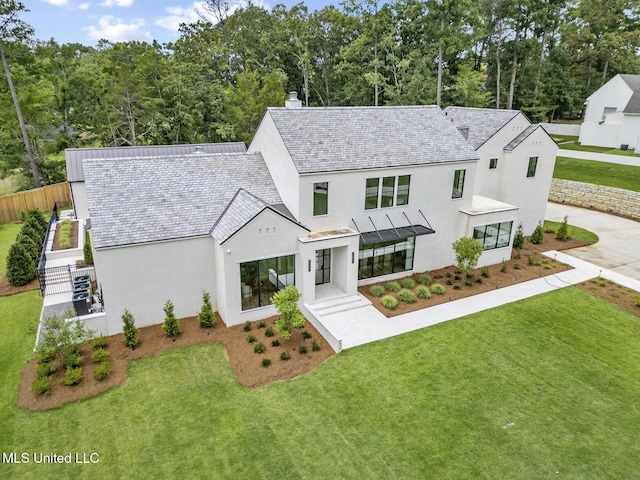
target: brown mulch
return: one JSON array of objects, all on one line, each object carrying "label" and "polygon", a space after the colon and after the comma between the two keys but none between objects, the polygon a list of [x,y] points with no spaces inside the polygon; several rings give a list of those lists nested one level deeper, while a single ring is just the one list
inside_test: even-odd
[{"label": "brown mulch", "polygon": [[[70,249],[78,247],[78,235],[79,221],[71,221],[71,226],[72,224],[70,235],[71,242],[71,246],[65,249]],[[60,230],[56,227],[52,249],[53,251],[62,250],[66,250],[61,248],[59,244],[59,234]]]},{"label": "brown mulch", "polygon": [[40,287],[39,281],[37,277],[29,283],[23,286],[19,287],[12,286],[8,281],[6,275],[3,275],[0,279],[0,297],[12,295],[25,292],[34,290],[38,290]]},{"label": "brown mulch", "polygon": [[[140,343],[134,350],[125,347],[122,333],[107,337],[112,367],[111,373],[102,381],[94,380],[93,371],[96,366],[90,359],[91,344],[81,347],[83,376],[79,384],[74,386],[63,386],[60,381],[64,376],[64,369],[58,365],[58,369],[52,376],[52,388],[49,395],[35,395],[30,388],[35,377],[35,358],[30,361],[23,370],[17,403],[19,407],[32,410],[42,410],[56,408],[77,400],[87,399],[123,383],[127,377],[127,365],[130,361],[174,349],[213,342],[220,342],[224,345],[228,359],[241,384],[250,387],[257,387],[277,381],[296,377],[312,370],[335,353],[308,320],[303,329],[295,329],[290,340],[283,340],[275,331],[274,324],[275,316],[265,320],[266,327],[273,327],[275,336],[265,337],[265,328],[257,328],[257,322],[252,323],[252,331],[244,331],[243,325],[227,327],[217,315],[216,328],[200,329],[196,316],[180,320],[181,333],[174,341],[165,336],[161,325],[139,328]],[[267,348],[263,354],[253,353],[254,345],[260,342]],[[280,353],[287,350],[292,358],[287,361],[280,360]],[[319,351],[312,351],[311,343],[315,339],[321,346]],[[264,357],[271,360],[270,367],[262,367],[261,362]],[[307,354],[301,354],[297,349],[302,345],[307,346]],[[275,339],[280,340],[280,346],[274,348],[270,343]],[[256,337],[255,343],[248,343],[247,338],[250,334]],[[303,331],[307,331],[313,336],[309,339],[303,339]]]}]

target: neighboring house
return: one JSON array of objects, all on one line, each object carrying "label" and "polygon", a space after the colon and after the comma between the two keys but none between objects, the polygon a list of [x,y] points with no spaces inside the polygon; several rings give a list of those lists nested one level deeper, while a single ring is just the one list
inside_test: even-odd
[{"label": "neighboring house", "polygon": [[584,121],[581,126],[579,141],[584,145],[640,150],[640,75],[618,74],[587,98]]},{"label": "neighboring house", "polygon": [[[543,218],[557,146],[541,128],[533,127],[521,113],[478,109],[448,109],[446,115],[436,106],[407,107],[268,108],[247,152],[85,159],[83,164],[96,272],[103,292],[108,335],[121,331],[121,315],[126,307],[132,312],[139,327],[163,322],[162,305],[171,298],[177,317],[195,316],[202,305],[202,291],[210,292],[214,306],[228,326],[264,318],[276,313],[269,299],[279,289],[294,283],[302,294],[301,304],[309,309],[320,297],[357,298],[357,286],[455,264],[452,242],[463,236],[474,236],[486,246],[479,265],[492,264],[510,258],[513,234],[521,221],[527,234]],[[286,104],[299,107],[291,98]]]}]

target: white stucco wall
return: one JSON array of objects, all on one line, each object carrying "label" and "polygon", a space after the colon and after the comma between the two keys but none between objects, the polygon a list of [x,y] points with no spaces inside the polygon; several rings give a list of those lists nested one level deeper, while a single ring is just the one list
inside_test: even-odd
[{"label": "white stucco wall", "polygon": [[282,199],[284,203],[295,218],[299,218],[299,190],[298,173],[274,123],[268,111],[267,111],[260,124],[248,149],[248,152],[261,152]]},{"label": "white stucco wall", "polygon": [[87,198],[85,182],[73,182],[69,184],[71,189],[73,206],[76,218],[81,219],[88,219],[89,215]]},{"label": "white stucco wall", "polygon": [[214,251],[215,243],[212,237],[200,237],[198,238],[172,241],[109,249],[97,249],[94,254],[94,259],[98,282],[103,292],[109,335],[122,331],[121,316],[126,308],[134,315],[138,328],[164,322],[163,308],[167,300],[171,300],[175,307],[174,312],[178,318],[197,315],[202,305],[202,291],[209,291],[215,309],[216,305],[214,274]]},{"label": "white stucco wall", "polygon": [[493,212],[475,215],[467,215],[465,236],[472,237],[475,227],[479,227],[496,223],[513,222],[511,232],[510,240],[508,246],[483,251],[477,266],[478,268],[499,263],[509,260],[511,256],[513,240],[518,224],[519,210],[507,210],[505,211]]},{"label": "white stucco wall", "polygon": [[601,121],[605,107],[616,107],[618,111],[623,111],[631,97],[633,92],[620,76],[617,75],[587,98],[584,120],[585,123],[592,122],[597,122]]}]

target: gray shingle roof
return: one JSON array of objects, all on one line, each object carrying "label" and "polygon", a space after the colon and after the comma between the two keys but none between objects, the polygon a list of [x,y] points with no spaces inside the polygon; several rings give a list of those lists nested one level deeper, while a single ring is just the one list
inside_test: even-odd
[{"label": "gray shingle roof", "polygon": [[87,158],[125,158],[172,155],[182,155],[202,153],[242,153],[246,152],[246,147],[244,143],[240,142],[229,142],[225,143],[174,145],[137,146],[129,147],[82,148],[73,148],[65,149],[65,154],[67,174],[67,178],[69,182],[80,182],[84,181],[84,173],[82,167],[82,161]]},{"label": "gray shingle roof", "polygon": [[437,106],[402,106],[398,107],[344,107],[287,109],[283,108],[269,108],[267,114],[271,116],[299,173],[308,173],[417,165],[455,161],[477,160],[478,156]]},{"label": "gray shingle roof", "polygon": [[640,114],[640,75],[622,74],[620,76],[630,88],[633,92],[633,93],[624,110],[623,109],[623,113]]},{"label": "gray shingle roof", "polygon": [[504,148],[505,151],[512,151],[519,145],[537,129],[542,127],[539,125],[530,125],[517,136],[508,144]]},{"label": "gray shingle roof", "polygon": [[480,147],[516,116],[521,112],[514,110],[505,110],[463,107],[449,106],[444,111],[445,115],[451,120],[456,127],[461,128],[468,128],[468,134],[467,139],[473,148],[477,149]]},{"label": "gray shingle roof", "polygon": [[154,157],[86,159],[83,163],[92,228],[92,239],[96,248],[141,243],[207,235],[238,190],[243,187],[268,204],[282,204],[281,199],[260,153],[229,153]]}]

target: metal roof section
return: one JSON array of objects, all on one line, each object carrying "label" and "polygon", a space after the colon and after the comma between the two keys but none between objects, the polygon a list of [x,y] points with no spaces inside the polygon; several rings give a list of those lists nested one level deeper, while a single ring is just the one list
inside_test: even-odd
[{"label": "metal roof section", "polygon": [[177,156],[162,156],[152,157],[84,159],[83,166],[85,174],[89,210],[92,222],[92,239],[96,248],[130,245],[209,235],[212,228],[241,187],[270,206],[283,203],[260,153],[227,153]]},{"label": "metal roof section", "polygon": [[504,148],[505,151],[512,151],[518,146],[537,129],[542,127],[539,125],[530,125],[517,136],[508,144]]},{"label": "metal roof section", "polygon": [[245,153],[247,148],[243,142],[228,142],[226,143],[191,144],[183,145],[162,145],[92,148],[71,148],[65,149],[67,176],[69,182],[81,182],[85,180],[82,164],[83,159],[94,158],[112,159],[119,158],[133,158],[155,156],[174,156],[192,154]]},{"label": "metal roof section", "polygon": [[631,97],[624,109],[622,113],[633,114],[640,114],[640,75],[620,74],[620,76],[633,92]]},{"label": "metal roof section", "polygon": [[268,108],[267,113],[272,118],[297,170],[301,174],[421,165],[449,162],[476,161],[479,157],[437,106],[400,106],[396,107],[314,107],[294,109],[280,108]]},{"label": "metal roof section", "polygon": [[480,147],[521,112],[517,110],[505,110],[478,108],[449,106],[444,111],[445,116],[451,120],[458,129],[467,129],[467,141],[476,150]]}]

